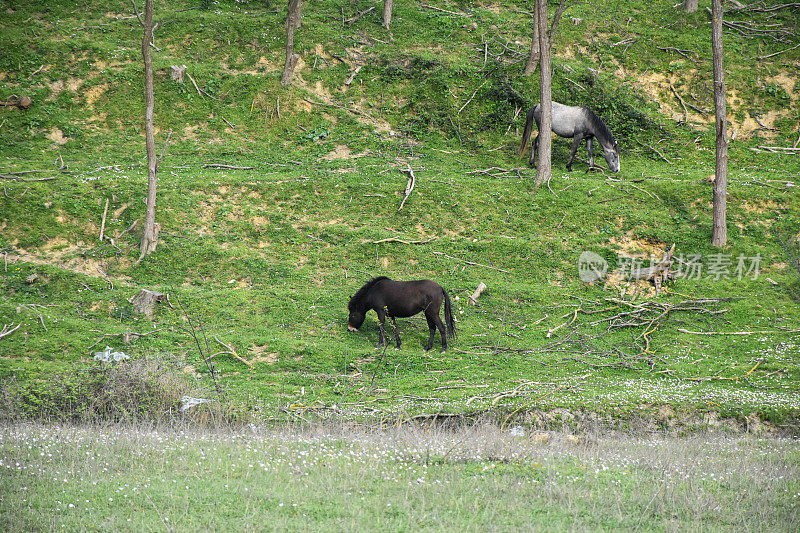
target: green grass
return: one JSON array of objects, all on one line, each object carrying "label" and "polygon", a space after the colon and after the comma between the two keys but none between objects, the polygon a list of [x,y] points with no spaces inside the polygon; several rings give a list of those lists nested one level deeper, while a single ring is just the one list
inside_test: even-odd
[{"label": "green grass", "polygon": [[494,425],[477,424],[456,431],[410,426],[365,432],[336,425],[267,431],[256,426],[246,432],[156,431],[143,429],[5,426],[0,431],[0,523],[5,531],[112,529],[118,531],[165,529],[176,531],[218,530],[413,531],[427,530],[506,531],[540,529],[661,531],[665,528],[701,530],[790,530],[800,517],[800,485],[798,481],[798,449],[796,441],[701,436],[689,439],[594,436],[587,440],[560,433],[521,434],[520,429],[500,431]]},{"label": "green grass", "polygon": [[[348,27],[340,17],[364,8],[325,0],[306,7],[296,46],[305,63],[293,88],[281,88],[283,4],[220,1],[204,11],[197,2],[157,3],[156,112],[159,148],[171,128],[173,135],[160,168],[157,219],[162,228],[158,251],[136,266],[139,233],[124,231],[143,217],[145,184],[139,26],[123,4],[42,2],[10,7],[0,24],[0,98],[29,93],[36,104],[26,112],[0,107],[0,173],[51,168],[56,179],[43,182],[4,181],[0,204],[0,251],[7,253],[0,275],[0,322],[22,327],[0,341],[0,379],[35,380],[89,361],[106,343],[137,357],[170,352],[209,381],[183,314],[161,305],[154,324],[133,313],[129,301],[142,287],[166,292],[205,328],[211,354],[223,351],[215,335],[256,366],[252,370],[228,354],[214,355],[221,382],[234,402],[255,408],[340,409],[358,416],[371,413],[468,412],[499,408],[504,414],[568,406],[623,418],[667,403],[689,413],[711,411],[739,419],[753,412],[780,425],[798,421],[797,333],[775,332],[798,323],[797,293],[798,201],[792,186],[800,169],[796,157],[757,151],[759,145],[792,146],[800,103],[781,78],[800,57],[796,48],[755,63],[748,58],[776,53],[792,45],[725,34],[732,118],[741,135],[730,146],[728,257],[762,257],[757,279],[678,278],[657,301],[673,303],[691,298],[742,297],[724,304],[726,312],[712,319],[677,313],[649,335],[652,366],[543,348],[576,324],[585,335],[599,333],[589,314],[547,336],[548,331],[570,320],[578,299],[604,301],[620,293],[580,282],[576,266],[582,250],[596,251],[617,268],[621,251],[645,253],[672,245],[685,258],[720,253],[710,246],[714,130],[695,112],[685,126],[671,118],[680,109],[668,83],[696,107],[711,108],[708,36],[705,14],[687,15],[668,6],[636,1],[582,3],[568,10],[556,40],[554,98],[591,105],[604,117],[623,147],[621,175],[563,171],[569,142],[554,140],[552,190],[533,188],[534,174],[517,155],[521,118],[515,111],[538,100],[538,80],[520,77],[531,28],[526,4],[437,4],[466,18],[405,4],[397,6],[391,33],[380,27],[374,12]],[[435,279],[455,297],[459,336],[447,354],[421,352],[428,333],[420,319],[400,320],[404,350],[376,351],[377,327],[371,318],[357,335],[345,331],[346,305],[350,296],[372,275]],[[750,114],[777,111],[776,132],[746,132],[741,125]],[[181,63],[211,98],[170,80],[168,67]],[[398,213],[409,163],[419,179],[406,207]],[[157,331],[126,344],[104,334]],[[97,241],[106,198],[110,208],[105,230],[116,241]],[[466,300],[480,281],[489,286],[474,308]],[[639,328],[608,339],[609,344],[628,342],[646,330]],[[797,14],[784,10],[774,19],[787,27],[797,26]],[[768,332],[745,335],[696,335],[677,331]],[[212,170],[207,163],[253,166],[253,170]],[[323,159],[342,145],[359,157]],[[342,86],[356,64],[364,66],[346,91]],[[70,140],[60,146],[47,137],[57,129]],[[661,46],[688,50],[693,63]],[[425,244],[379,243],[389,237]]]}]

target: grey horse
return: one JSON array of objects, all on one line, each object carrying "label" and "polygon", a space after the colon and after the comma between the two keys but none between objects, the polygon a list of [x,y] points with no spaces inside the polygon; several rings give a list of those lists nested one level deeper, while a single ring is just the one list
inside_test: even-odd
[{"label": "grey horse", "polygon": [[[567,170],[571,170],[581,140],[586,139],[590,167],[594,166],[593,142],[596,137],[603,150],[603,154],[611,171],[616,172],[620,171],[619,148],[610,131],[600,118],[590,109],[584,106],[568,106],[552,101],[552,131],[561,137],[573,138],[572,150],[566,165]],[[528,111],[523,135],[519,150],[520,157],[524,153],[532,132],[532,125],[535,119],[538,131],[541,120],[540,103]],[[533,142],[530,165],[534,166],[538,145],[539,137],[538,132]]]}]

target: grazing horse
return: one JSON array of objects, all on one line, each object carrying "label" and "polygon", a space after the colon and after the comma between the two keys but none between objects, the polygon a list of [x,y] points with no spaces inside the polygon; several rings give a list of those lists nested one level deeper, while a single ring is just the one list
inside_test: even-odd
[{"label": "grazing horse", "polygon": [[[611,171],[616,172],[620,171],[619,154],[619,148],[611,133],[601,119],[590,109],[584,106],[571,107],[552,101],[552,131],[561,137],[573,138],[573,145],[566,167],[570,171],[581,140],[586,139],[590,168],[594,166],[593,140],[596,137],[602,147],[604,156]],[[532,124],[535,119],[538,131],[541,121],[541,111],[539,103],[528,111],[523,135],[519,150],[519,155],[523,156],[532,131]],[[533,168],[538,147],[539,137],[538,133],[533,142],[530,164]]]},{"label": "grazing horse", "polygon": [[[441,335],[443,351],[447,349],[447,337],[455,337],[455,331],[451,303],[448,293],[438,284],[430,280],[404,281],[394,281],[384,276],[379,276],[372,279],[357,291],[348,304],[349,316],[348,331],[357,331],[363,323],[367,312],[374,308],[379,320],[379,347],[386,344],[384,327],[385,319],[388,315],[396,341],[397,350],[402,346],[395,321],[395,317],[409,317],[424,311],[430,333],[430,336],[425,350],[431,350],[437,327]],[[439,316],[439,311],[444,301],[446,329]]]}]

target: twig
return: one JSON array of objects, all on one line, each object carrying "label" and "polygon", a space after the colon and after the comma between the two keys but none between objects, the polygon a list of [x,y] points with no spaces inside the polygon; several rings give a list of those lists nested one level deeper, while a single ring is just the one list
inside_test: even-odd
[{"label": "twig", "polygon": [[227,352],[220,352],[216,355],[223,353],[227,353],[233,356],[244,363],[252,369],[254,369],[254,365],[243,358],[236,353],[235,348],[231,345],[229,345],[220,340],[217,336],[214,336],[214,339],[228,350]]},{"label": "twig", "polygon": [[187,72],[185,72],[185,73],[193,84],[198,93],[201,97],[201,98],[204,96],[196,82],[192,76]]},{"label": "twig", "polygon": [[475,90],[470,97],[461,107],[458,111],[459,115],[463,109],[473,100],[477,93],[489,80],[489,78],[486,78]]},{"label": "twig", "polygon": [[446,10],[436,7],[425,4],[420,4],[420,8],[421,7],[453,15],[457,16],[466,17],[470,17],[473,15],[463,13],[450,11]]},{"label": "twig", "polygon": [[492,266],[478,263],[462,259],[448,255],[442,252],[435,251],[431,252],[435,255],[440,255],[450,259],[463,262],[470,265],[475,266],[487,268],[510,274],[511,272],[507,270]]},{"label": "twig", "polygon": [[380,240],[372,241],[372,244],[377,244],[391,242],[395,242],[403,244],[424,244],[432,241],[437,239],[437,237],[432,237],[426,240],[420,240],[408,241],[399,239],[397,238],[391,237],[383,239]]},{"label": "twig", "polygon": [[168,133],[167,139],[166,139],[160,155],[156,163],[156,172],[157,172],[163,158],[165,154],[172,135],[172,129],[170,129]]},{"label": "twig", "polygon": [[637,140],[635,141],[642,146],[647,148],[654,152],[663,160],[669,164],[672,164],[663,154],[656,149],[647,144]]},{"label": "twig", "polygon": [[104,237],[104,233],[109,203],[109,200],[110,199],[106,198],[104,210],[102,217],[99,239],[102,243]]},{"label": "twig", "polygon": [[684,50],[672,47],[656,47],[660,50],[665,51],[675,51],[688,60],[693,61],[695,61],[685,54],[688,53],[696,53],[692,50]]},{"label": "twig", "polygon": [[348,78],[345,81],[345,85],[349,86],[350,85],[351,85],[355,77],[360,71],[362,69],[362,65],[360,65],[356,67],[355,68]]}]

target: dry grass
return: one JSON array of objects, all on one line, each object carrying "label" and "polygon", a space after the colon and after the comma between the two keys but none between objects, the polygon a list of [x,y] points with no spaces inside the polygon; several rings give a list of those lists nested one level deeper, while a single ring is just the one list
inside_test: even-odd
[{"label": "dry grass", "polygon": [[795,530],[800,520],[800,447],[796,441],[707,435],[685,440],[660,436],[574,435],[563,433],[527,433],[520,427],[500,431],[496,425],[480,422],[470,426],[446,429],[441,426],[407,425],[385,429],[339,424],[247,428],[204,431],[190,428],[158,430],[127,425],[102,428],[65,426],[11,425],[0,428],[0,494],[9,495],[0,507],[0,527],[6,530],[95,528],[190,531],[210,529],[245,531],[260,529],[329,531],[412,530],[520,531],[540,528],[582,530]]}]

